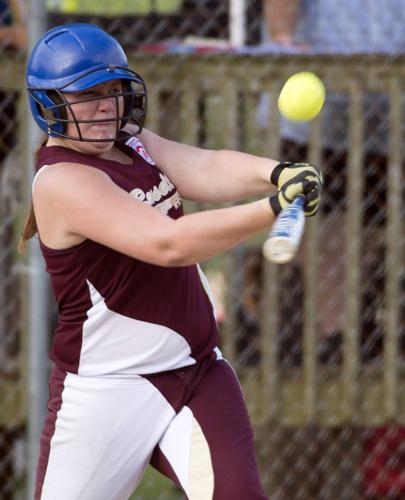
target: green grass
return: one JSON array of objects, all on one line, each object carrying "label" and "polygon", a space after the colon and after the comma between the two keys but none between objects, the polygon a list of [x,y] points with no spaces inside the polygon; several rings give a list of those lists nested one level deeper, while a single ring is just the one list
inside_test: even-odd
[{"label": "green grass", "polygon": [[149,466],[141,483],[134,494],[133,493],[129,500],[183,500],[184,496],[179,491],[172,481],[171,481],[161,474],[159,473]]}]

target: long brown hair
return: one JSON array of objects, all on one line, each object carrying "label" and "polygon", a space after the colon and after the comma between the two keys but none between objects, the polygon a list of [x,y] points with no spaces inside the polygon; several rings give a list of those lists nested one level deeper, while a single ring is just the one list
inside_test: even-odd
[{"label": "long brown hair", "polygon": [[[18,250],[21,254],[24,250],[26,245],[26,241],[30,239],[36,235],[38,231],[37,224],[32,202],[28,213],[26,219],[23,230],[20,237],[18,245]],[[38,146],[34,154],[34,168],[36,171],[36,165],[39,151],[44,143],[47,141],[48,136],[44,134],[40,141]]]}]

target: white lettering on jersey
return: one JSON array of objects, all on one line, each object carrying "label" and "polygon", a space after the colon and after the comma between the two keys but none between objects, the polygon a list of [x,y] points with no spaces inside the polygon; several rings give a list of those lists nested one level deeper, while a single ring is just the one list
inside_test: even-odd
[{"label": "white lettering on jersey", "polygon": [[126,145],[130,147],[140,156],[151,165],[156,165],[156,164],[149,154],[144,146],[140,140],[136,137],[132,136],[125,143]]},{"label": "white lettering on jersey", "polygon": [[[130,193],[133,197],[142,202],[144,202],[159,209],[163,214],[167,214],[171,207],[179,208],[181,206],[182,202],[180,195],[177,191],[169,198],[160,203],[159,203],[161,199],[175,189],[174,185],[166,175],[160,172],[159,176],[161,180],[158,186],[154,186],[153,188],[146,192],[139,188],[134,189]],[[125,144],[132,148],[136,152],[147,162],[152,165],[156,165],[154,161],[150,156],[143,144],[138,138],[133,136],[128,139]]]},{"label": "white lettering on jersey", "polygon": [[181,206],[182,202],[180,195],[177,191],[167,199],[160,203],[159,203],[161,199],[175,189],[173,184],[165,174],[159,173],[161,181],[158,185],[146,192],[139,188],[136,188],[130,192],[133,197],[142,202],[146,203],[151,206],[156,206],[163,214],[167,214],[171,207],[179,208]]},{"label": "white lettering on jersey", "polygon": [[172,207],[178,208],[182,205],[182,200],[178,192],[176,191],[171,197],[156,205],[156,207],[162,214],[167,215],[167,214]]}]

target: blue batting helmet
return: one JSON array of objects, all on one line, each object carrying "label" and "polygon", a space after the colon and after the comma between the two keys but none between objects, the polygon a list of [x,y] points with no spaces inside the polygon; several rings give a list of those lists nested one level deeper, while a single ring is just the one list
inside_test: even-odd
[{"label": "blue batting helmet", "polygon": [[[147,96],[145,84],[141,76],[129,69],[126,55],[117,40],[95,25],[78,23],[58,26],[45,33],[33,49],[27,65],[26,79],[31,111],[36,122],[41,129],[52,136],[58,136],[81,140],[87,140],[82,137],[79,124],[64,94],[82,91],[111,80],[121,80],[123,84],[122,92],[114,93],[118,110],[118,97],[124,97],[124,115],[116,118],[117,127],[116,136],[127,121],[134,122],[142,130],[146,112]],[[78,137],[66,136],[66,126],[69,121],[75,123],[78,133]],[[67,120],[66,106],[70,108],[73,119]],[[95,97],[98,99],[106,97]]]}]

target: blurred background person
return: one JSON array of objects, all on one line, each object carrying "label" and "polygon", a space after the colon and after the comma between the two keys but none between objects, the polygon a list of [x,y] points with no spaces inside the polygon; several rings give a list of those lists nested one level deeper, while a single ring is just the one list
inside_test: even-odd
[{"label": "blurred background person", "polygon": [[366,445],[364,449],[362,460],[363,482],[363,495],[365,500],[401,500],[405,498],[405,427],[393,427],[378,427],[367,433]]},{"label": "blurred background person", "polygon": [[[17,53],[25,50],[27,41],[27,36],[26,15],[24,5],[20,0],[0,0],[0,51],[7,51]],[[15,143],[15,130],[16,104],[18,93],[14,91],[9,92],[0,89],[0,165]]]},{"label": "blurred background person", "polygon": [[0,47],[3,51],[6,48],[11,48],[23,50],[26,48],[27,38],[25,4],[20,0],[0,0]]},{"label": "blurred background person", "polygon": [[[324,54],[389,54],[393,56],[405,52],[405,0],[366,1],[362,0],[263,0],[264,16],[264,28],[263,43],[277,45],[281,51],[288,49],[295,53]],[[349,100],[347,94],[328,92],[322,115],[322,138],[323,164],[325,179],[325,194],[323,206],[325,217],[322,230],[319,269],[322,285],[319,295],[320,337],[319,355],[322,362],[341,362],[342,339],[345,299],[345,229],[343,215],[346,209],[346,181],[348,170],[348,152],[350,140],[348,133]],[[363,101],[364,135],[363,149],[364,157],[363,229],[364,267],[362,326],[362,359],[370,359],[381,353],[381,332],[376,314],[380,305],[375,289],[382,276],[376,275],[376,256],[379,244],[378,229],[385,224],[386,175],[388,140],[388,102],[385,95],[375,92],[366,95]],[[281,117],[282,155],[302,162],[308,155],[309,124],[292,122]],[[264,96],[258,111],[258,120],[263,127],[267,127],[268,96]]]},{"label": "blurred background person", "polygon": [[[2,224],[0,235],[3,244],[11,243],[13,236],[12,222],[10,218],[10,213],[7,213],[8,193],[8,187],[13,168],[12,161],[6,161],[11,155],[16,144],[17,134],[17,113],[19,102],[19,90],[0,89],[0,209]],[[23,58],[27,41],[27,30],[24,6],[19,0],[0,1],[0,52],[4,52],[13,57]],[[0,263],[0,304],[3,314],[0,320],[1,332],[10,332],[10,325],[15,320],[14,311],[8,311],[4,304],[4,296],[11,288],[8,282],[11,269],[12,255],[2,253]],[[2,342],[7,343],[7,333],[3,333]],[[0,361],[2,351],[0,346]]]},{"label": "blurred background person", "polygon": [[[264,42],[277,45],[279,49],[312,54],[388,54],[394,57],[405,52],[405,0],[366,1],[362,0],[263,0],[265,19]],[[348,153],[350,141],[348,132],[350,103],[346,94],[328,92],[322,115],[322,148],[325,188],[319,270],[322,287],[319,291],[320,340],[319,357],[321,362],[334,364],[342,361],[344,315],[345,311],[345,268],[346,264],[344,218],[347,197],[346,192],[348,170],[350,166]],[[381,356],[383,351],[381,312],[384,306],[384,272],[381,266],[385,256],[384,245],[378,233],[384,227],[386,220],[386,174],[388,162],[389,104],[386,95],[376,92],[365,95],[362,103],[364,128],[363,151],[363,167],[364,177],[363,200],[362,297],[360,354],[363,361],[369,361]],[[365,431],[365,446],[360,460],[363,498],[373,500],[405,498],[405,432],[403,427],[394,428],[383,426]],[[308,156],[309,123],[293,123],[281,117],[282,156],[287,155],[295,161],[303,160]],[[265,105],[259,110],[259,118],[266,127]],[[398,112],[404,114],[404,101],[402,97],[402,107]]]}]

